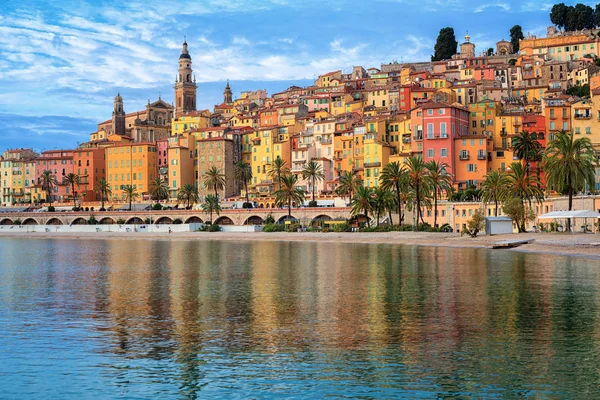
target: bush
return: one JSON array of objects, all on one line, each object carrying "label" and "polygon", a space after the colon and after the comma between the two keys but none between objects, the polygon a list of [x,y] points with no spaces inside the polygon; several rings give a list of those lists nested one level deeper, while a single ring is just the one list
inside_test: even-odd
[{"label": "bush", "polygon": [[337,233],[346,232],[351,232],[352,230],[352,228],[350,224],[346,222],[344,222],[346,223],[333,225],[333,231]]},{"label": "bush", "polygon": [[20,225],[18,226],[22,225],[22,221],[19,219],[17,219],[13,221],[13,225]]},{"label": "bush", "polygon": [[316,201],[311,200],[310,202],[309,200],[308,207],[312,208],[317,207],[317,201],[315,200]]},{"label": "bush", "polygon": [[248,209],[253,208],[253,204],[250,202],[244,202],[242,207],[245,209]]},{"label": "bush", "polygon": [[453,229],[451,225],[447,223],[444,223],[439,229],[440,232],[452,232]]},{"label": "bush", "polygon": [[479,232],[485,228],[485,219],[483,214],[480,210],[476,210],[472,217],[465,226],[466,228],[465,233],[472,237],[472,238],[476,237]]},{"label": "bush", "polygon": [[158,211],[163,209],[162,205],[158,203],[156,203],[152,206],[152,210]]},{"label": "bush", "polygon": [[430,232],[432,228],[430,224],[426,223],[422,223],[418,225],[418,230],[422,232]]},{"label": "bush", "polygon": [[116,222],[117,224],[121,225],[125,224],[126,221],[122,218],[118,218]]},{"label": "bush", "polygon": [[103,207],[102,207],[98,210],[102,212],[106,211],[107,210]]},{"label": "bush", "polygon": [[180,218],[176,218],[173,222],[173,224],[178,224],[176,225],[183,224],[183,222]]},{"label": "bush", "polygon": [[78,207],[74,207],[73,206],[72,211],[77,211],[75,212],[82,210]]},{"label": "bush", "polygon": [[263,229],[263,232],[271,233],[274,232],[282,232],[286,230],[286,228],[284,225],[271,223],[272,224],[266,224]]},{"label": "bush", "polygon": [[264,222],[265,222],[265,225],[274,224],[275,222],[274,218],[270,213],[266,218]]},{"label": "bush", "polygon": [[144,223],[148,225],[152,224],[151,223],[151,220],[148,216],[146,219],[145,217]]},{"label": "bush", "polygon": [[93,215],[91,216],[90,217],[87,222],[90,225],[97,225],[98,223],[98,222],[94,216]]},{"label": "bush", "polygon": [[200,232],[217,232],[221,231],[221,227],[219,225],[215,224],[205,224],[199,228],[198,229],[197,231]]},{"label": "bush", "polygon": [[297,232],[301,227],[301,225],[297,223],[292,223],[288,225],[287,231],[290,232]]},{"label": "bush", "polygon": [[48,212],[55,212],[55,207],[53,206],[49,206],[48,208]]}]

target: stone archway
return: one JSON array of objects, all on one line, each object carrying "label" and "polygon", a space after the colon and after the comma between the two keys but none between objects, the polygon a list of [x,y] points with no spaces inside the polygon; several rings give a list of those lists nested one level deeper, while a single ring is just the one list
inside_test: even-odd
[{"label": "stone archway", "polygon": [[56,218],[50,218],[46,223],[46,225],[63,225],[63,223],[60,219]]},{"label": "stone archway", "polygon": [[117,223],[110,217],[105,217],[101,219],[98,224],[103,225],[113,225]]},{"label": "stone archway", "polygon": [[220,216],[215,222],[216,225],[235,225],[232,219],[226,216]]},{"label": "stone archway", "polygon": [[363,214],[358,214],[354,216],[349,220],[349,224],[354,227],[359,227],[360,225],[368,223],[369,219]]},{"label": "stone archway", "polygon": [[291,221],[292,223],[299,220],[292,215],[293,216],[288,216],[287,214],[283,216],[279,218],[280,219],[276,222],[279,224],[282,224],[286,222],[287,221]]},{"label": "stone archway", "polygon": [[164,216],[159,218],[155,221],[155,224],[172,224],[173,222],[173,221],[170,217]]},{"label": "stone archway", "polygon": [[38,221],[33,218],[28,218],[23,221],[23,225],[39,225]]},{"label": "stone archway", "polygon": [[329,221],[333,219],[330,216],[326,215],[320,215],[312,219],[311,224],[311,226],[316,227],[322,227],[324,223],[324,221]]},{"label": "stone archway", "polygon": [[11,219],[5,218],[0,221],[0,225],[6,226],[11,225],[13,225],[13,221]]},{"label": "stone archway", "polygon": [[126,224],[136,225],[140,225],[144,224],[144,222],[141,218],[137,217],[130,217],[126,222]]},{"label": "stone archway", "polygon": [[81,217],[79,217],[75,219],[71,222],[71,225],[88,225],[87,220]]},{"label": "stone archway", "polygon": [[262,225],[264,222],[263,218],[262,218],[259,216],[254,215],[246,219],[246,220],[244,223],[244,225]]},{"label": "stone archway", "polygon": [[203,223],[203,221],[200,217],[196,216],[192,216],[185,220],[185,224],[202,223]]}]

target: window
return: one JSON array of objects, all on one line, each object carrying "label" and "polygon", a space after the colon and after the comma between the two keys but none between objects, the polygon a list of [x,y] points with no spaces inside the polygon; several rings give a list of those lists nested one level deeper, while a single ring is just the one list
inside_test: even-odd
[{"label": "window", "polygon": [[447,157],[448,155],[448,150],[447,148],[443,148],[441,149],[440,150],[440,157]]},{"label": "window", "polygon": [[434,154],[434,149],[427,149],[427,157],[429,158],[433,158],[435,153]]},{"label": "window", "polygon": [[443,138],[447,138],[446,122],[442,122],[440,125],[440,136]]},{"label": "window", "polygon": [[470,172],[475,172],[476,170],[476,164],[467,164],[467,171]]},{"label": "window", "polygon": [[427,138],[431,139],[432,137],[433,139],[434,133],[433,125],[432,123],[428,123],[427,126]]}]

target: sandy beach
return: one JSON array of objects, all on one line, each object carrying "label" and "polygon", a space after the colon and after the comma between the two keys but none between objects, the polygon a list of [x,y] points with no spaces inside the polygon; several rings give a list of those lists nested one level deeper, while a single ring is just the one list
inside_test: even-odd
[{"label": "sandy beach", "polygon": [[167,234],[163,233],[117,233],[103,232],[87,233],[35,232],[8,232],[4,231],[0,233],[0,238],[39,239],[74,239],[89,240],[93,239],[114,240],[212,240],[243,241],[302,241],[325,242],[379,244],[398,244],[428,246],[480,248],[491,248],[493,243],[505,240],[515,240],[536,239],[533,243],[527,244],[511,249],[500,249],[494,251],[511,251],[530,252],[578,256],[600,259],[600,236],[591,234],[545,233],[530,233],[506,235],[480,236],[473,238],[452,233],[400,232],[378,233],[316,233],[312,232],[296,233],[279,232],[275,233],[262,233],[188,232]]}]

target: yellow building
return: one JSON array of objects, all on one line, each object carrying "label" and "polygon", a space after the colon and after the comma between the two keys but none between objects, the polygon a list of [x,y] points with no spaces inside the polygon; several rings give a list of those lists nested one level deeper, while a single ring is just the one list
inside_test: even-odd
[{"label": "yellow building", "polygon": [[389,94],[387,85],[371,89],[366,92],[367,102],[369,106],[385,108],[389,107]]},{"label": "yellow building", "polygon": [[499,102],[488,100],[483,100],[469,105],[469,133],[472,135],[481,135],[492,136],[494,132],[494,127],[496,116],[500,114],[502,108]]},{"label": "yellow building", "polygon": [[369,133],[364,136],[364,185],[368,187],[379,187],[379,178],[382,170],[390,161],[390,157],[395,153],[395,149],[390,145],[379,140],[375,133]]},{"label": "yellow building", "polygon": [[205,128],[210,126],[210,117],[211,113],[207,110],[190,113],[172,119],[172,135],[174,136],[194,129]]},{"label": "yellow building", "polygon": [[158,176],[157,159],[157,152],[156,145],[152,143],[137,143],[133,144],[116,145],[106,149],[107,174],[107,182],[111,185],[113,201],[125,201],[126,199],[123,189],[125,185],[132,185],[137,191],[141,198],[148,193],[150,181]]},{"label": "yellow building", "polygon": [[197,171],[195,163],[196,157],[196,140],[197,130],[180,134],[170,137],[168,143],[168,170],[167,181],[171,198],[176,198],[179,191],[185,184],[196,184],[197,180]]},{"label": "yellow building", "polygon": [[35,184],[35,163],[34,159],[38,156],[30,149],[17,149],[15,150],[7,150],[0,157],[0,204],[7,205],[11,205],[19,203],[27,203],[32,201],[30,187]]},{"label": "yellow building", "polygon": [[400,116],[394,118],[388,122],[388,136],[386,141],[395,148],[395,152],[399,154],[402,153],[411,153],[411,119],[405,116]]},{"label": "yellow building", "polygon": [[[256,131],[251,139],[251,146],[252,156],[251,163],[253,176],[252,181],[252,185],[260,195],[269,195],[273,189],[273,182],[269,174],[272,162],[276,157],[275,145],[278,145],[280,150],[278,155],[282,156],[281,148],[282,144],[279,139],[278,128],[262,128]],[[290,165],[289,157],[286,161],[288,166]]]}]

